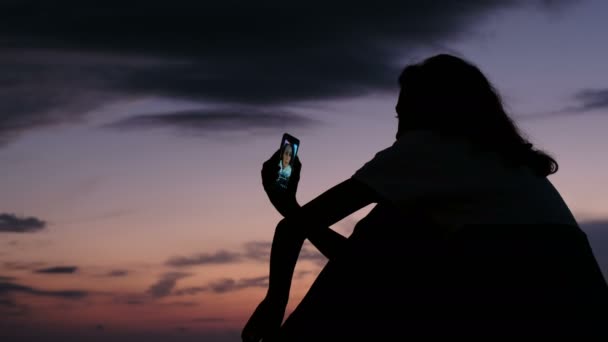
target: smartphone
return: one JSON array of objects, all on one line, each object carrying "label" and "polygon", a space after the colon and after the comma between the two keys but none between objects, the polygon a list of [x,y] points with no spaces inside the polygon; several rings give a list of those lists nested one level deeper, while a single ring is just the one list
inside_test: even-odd
[{"label": "smartphone", "polygon": [[280,152],[279,169],[276,181],[277,185],[282,188],[286,189],[288,185],[292,170],[295,159],[300,147],[300,140],[297,138],[287,133],[284,133],[281,140],[280,148]]}]

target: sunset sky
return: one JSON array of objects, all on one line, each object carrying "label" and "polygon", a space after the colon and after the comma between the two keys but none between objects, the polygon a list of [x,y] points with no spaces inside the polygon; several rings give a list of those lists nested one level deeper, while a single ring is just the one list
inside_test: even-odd
[{"label": "sunset sky", "polygon": [[[393,144],[396,128],[395,107],[399,72],[406,65],[438,53],[452,53],[473,62],[488,76],[503,97],[508,110],[533,143],[553,155],[561,167],[551,178],[589,237],[604,273],[608,276],[608,48],[608,2],[602,0],[570,1],[375,1],[373,7],[320,1],[266,1],[262,7],[254,1],[132,1],[130,5],[108,0],[84,7],[80,1],[49,1],[39,5],[24,1],[3,1],[0,8],[0,336],[3,342],[44,336],[45,342],[75,335],[91,341],[239,341],[240,330],[266,291],[270,241],[280,216],[269,203],[259,181],[261,165],[277,148],[285,131],[301,139],[302,174],[297,198],[302,204],[351,175],[381,149]],[[296,269],[289,309],[293,309],[327,261],[307,243]],[[332,227],[346,235],[369,210],[368,206]]]}]

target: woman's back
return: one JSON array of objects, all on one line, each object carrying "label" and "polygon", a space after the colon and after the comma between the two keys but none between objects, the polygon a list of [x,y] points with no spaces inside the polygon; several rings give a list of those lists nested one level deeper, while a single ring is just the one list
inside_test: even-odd
[{"label": "woman's back", "polygon": [[460,224],[527,224],[552,223],[576,225],[576,221],[561,196],[546,177],[536,175],[525,165],[509,165],[497,154],[477,146],[462,138],[446,137],[430,130],[419,130],[405,133],[390,147],[380,152],[353,175],[354,178],[366,184],[381,194],[385,199],[405,212],[417,211],[425,214],[435,223],[448,225],[454,227]]}]

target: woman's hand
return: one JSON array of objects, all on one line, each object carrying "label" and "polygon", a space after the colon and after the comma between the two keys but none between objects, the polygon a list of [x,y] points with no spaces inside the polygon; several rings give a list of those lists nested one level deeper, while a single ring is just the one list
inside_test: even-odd
[{"label": "woman's hand", "polygon": [[280,150],[277,150],[268,160],[264,162],[261,172],[263,187],[273,206],[285,217],[299,207],[296,198],[297,187],[300,179],[301,163],[297,155],[292,164],[291,176],[290,176],[287,188],[283,188],[276,183],[280,168],[279,164],[280,160]]},{"label": "woman's hand", "polygon": [[282,323],[286,308],[286,305],[281,305],[280,303],[271,301],[267,296],[258,306],[243,329],[241,336],[243,342],[258,342],[263,339],[265,340],[271,336],[277,333]]}]

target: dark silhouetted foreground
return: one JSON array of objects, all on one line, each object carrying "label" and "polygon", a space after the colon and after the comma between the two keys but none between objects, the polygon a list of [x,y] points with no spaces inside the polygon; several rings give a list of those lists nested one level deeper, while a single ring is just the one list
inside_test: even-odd
[{"label": "dark silhouetted foreground", "polygon": [[[545,337],[567,337],[579,340],[601,340],[607,333],[608,288],[587,239],[563,199],[547,177],[557,172],[558,164],[551,156],[537,149],[521,135],[504,110],[499,96],[478,68],[453,55],[439,55],[405,68],[399,79],[401,90],[396,108],[399,120],[395,143],[377,154],[350,177],[301,207],[295,200],[301,165],[297,156],[287,190],[282,192],[272,185],[277,176],[279,151],[262,166],[263,186],[272,203],[285,218],[277,225],[271,251],[269,289],[243,330],[243,341],[323,341],[432,339],[438,337],[456,338]],[[295,264],[305,238],[309,239],[329,260],[305,297],[292,314],[283,322]],[[350,238],[343,237],[328,227],[354,212],[372,203],[376,204],[372,211],[358,223]]]}]

